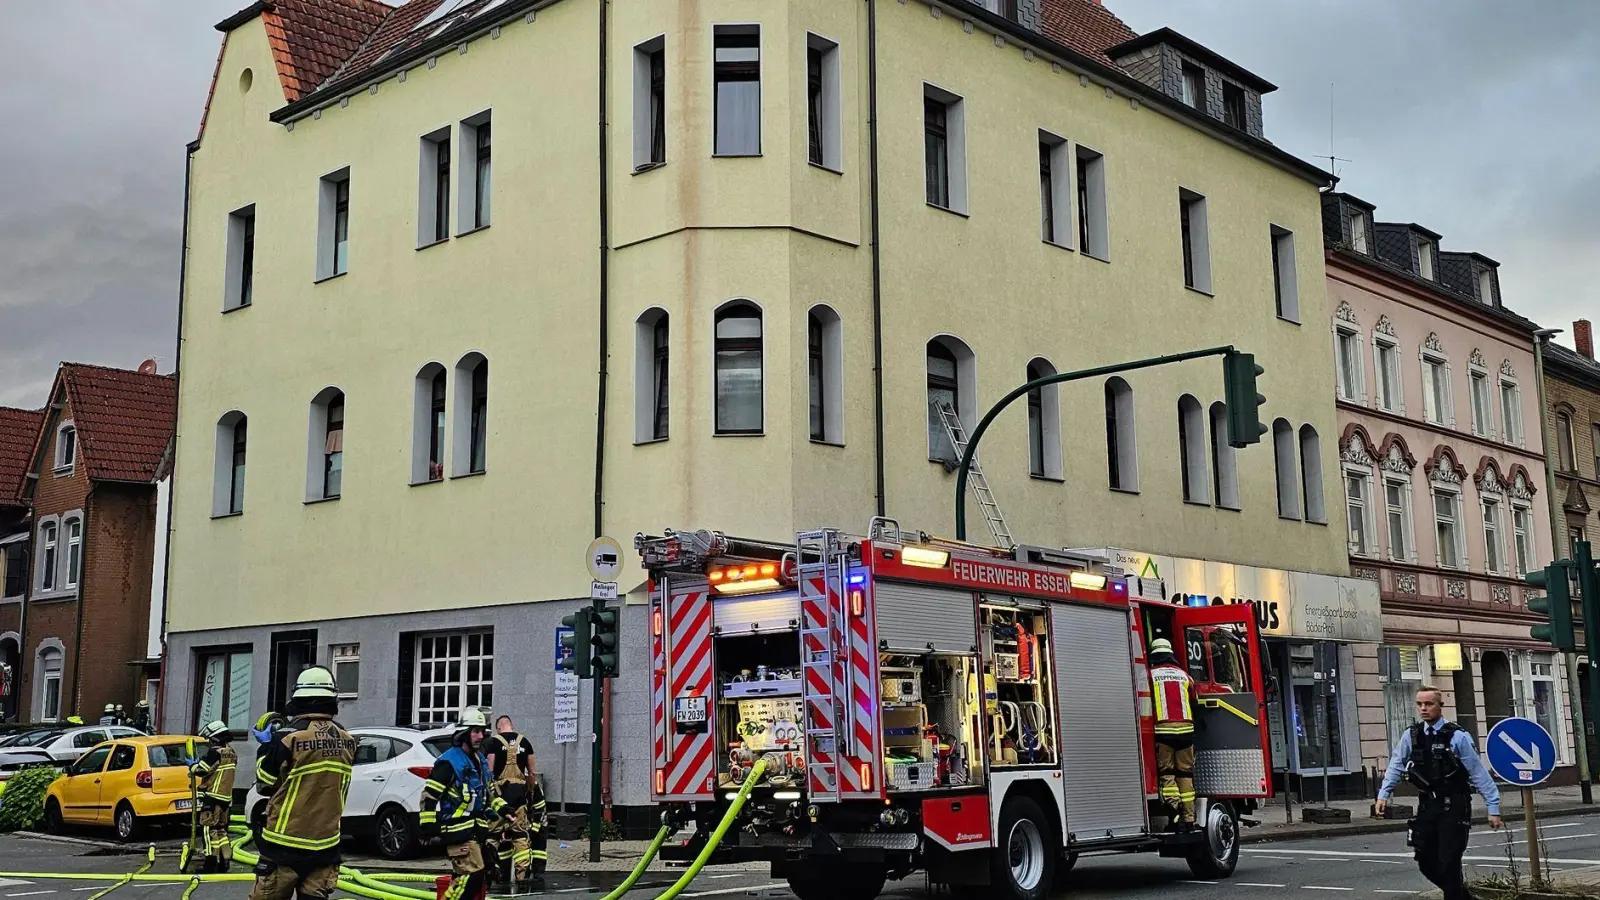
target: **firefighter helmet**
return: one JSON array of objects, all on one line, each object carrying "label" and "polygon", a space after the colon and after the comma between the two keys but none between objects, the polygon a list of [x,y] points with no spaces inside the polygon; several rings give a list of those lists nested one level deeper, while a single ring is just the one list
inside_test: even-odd
[{"label": "firefighter helmet", "polygon": [[107,714],[111,714],[115,712],[116,706],[114,703],[108,703],[104,705],[103,713]]},{"label": "firefighter helmet", "polygon": [[331,699],[337,696],[335,681],[331,672],[324,666],[311,666],[302,671],[297,678],[293,699]]},{"label": "firefighter helmet", "polygon": [[456,727],[458,733],[474,728],[488,728],[488,717],[485,710],[481,707],[475,706],[470,706],[462,709]]},{"label": "firefighter helmet", "polygon": [[1165,654],[1169,655],[1173,653],[1173,648],[1171,642],[1164,638],[1156,638],[1151,645],[1151,655]]},{"label": "firefighter helmet", "polygon": [[225,743],[231,740],[227,725],[221,719],[211,722],[200,729],[199,736],[218,743]]}]

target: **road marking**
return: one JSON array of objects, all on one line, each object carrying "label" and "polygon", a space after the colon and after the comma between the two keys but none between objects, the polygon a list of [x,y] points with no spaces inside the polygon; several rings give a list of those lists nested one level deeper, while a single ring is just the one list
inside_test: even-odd
[{"label": "road marking", "polygon": [[[1349,852],[1341,851],[1290,849],[1274,849],[1275,853],[1291,854],[1317,857],[1329,861],[1350,861]],[[1590,865],[1600,865],[1600,859],[1564,858],[1548,858],[1543,862],[1555,864]],[[1408,852],[1395,852],[1393,853],[1365,853],[1362,857],[1372,857],[1412,859],[1415,854]],[[1463,860],[1469,862],[1495,862],[1504,858],[1496,856],[1464,856]],[[1247,849],[1241,852],[1256,853]]]},{"label": "road marking", "polygon": [[1373,893],[1386,894],[1391,894],[1416,895],[1419,891],[1409,890],[1385,889],[1373,889]]},{"label": "road marking", "polygon": [[1195,884],[1200,885],[1207,885],[1214,886],[1220,884],[1216,881],[1190,880],[1180,880],[1179,883]]},{"label": "road marking", "polygon": [[725,873],[723,874],[718,874],[707,876],[712,879],[721,879],[743,877],[748,873]]},{"label": "road marking", "polygon": [[1320,891],[1354,891],[1353,887],[1327,886],[1316,886],[1308,885],[1301,888],[1305,890]]},{"label": "road marking", "polygon": [[725,895],[743,893],[755,894],[767,890],[788,888],[785,883],[771,882],[767,884],[699,892],[682,894],[683,898]]},{"label": "road marking", "polygon": [[28,892],[12,893],[4,895],[8,898],[34,896],[36,895],[49,894],[57,891],[50,889],[48,890],[41,890]]},{"label": "road marking", "polygon": [[1404,861],[1398,860],[1364,859],[1358,860],[1363,863],[1376,864],[1403,865],[1407,864]]},{"label": "road marking", "polygon": [[1273,856],[1262,854],[1257,854],[1258,858],[1282,861],[1295,861],[1292,857]]},{"label": "road marking", "polygon": [[92,886],[73,888],[69,890],[74,892],[84,892],[102,889],[100,885],[90,885]]},{"label": "road marking", "polygon": [[1243,887],[1276,888],[1279,889],[1286,887],[1286,884],[1272,883],[1259,883],[1239,882],[1236,886]]},{"label": "road marking", "polygon": [[[1600,832],[1593,832],[1544,838],[1540,838],[1542,842],[1546,843],[1600,836]],[[1485,849],[1528,843],[1525,839],[1492,841],[1470,849]]]}]

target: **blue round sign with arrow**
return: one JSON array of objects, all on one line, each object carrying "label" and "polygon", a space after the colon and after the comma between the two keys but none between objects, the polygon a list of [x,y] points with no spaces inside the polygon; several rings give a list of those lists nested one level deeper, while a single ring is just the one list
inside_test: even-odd
[{"label": "blue round sign with arrow", "polygon": [[1550,775],[1556,762],[1555,745],[1549,733],[1538,723],[1525,718],[1515,717],[1501,720],[1489,731],[1487,757],[1489,767],[1498,778],[1513,785],[1529,787],[1539,784]]}]

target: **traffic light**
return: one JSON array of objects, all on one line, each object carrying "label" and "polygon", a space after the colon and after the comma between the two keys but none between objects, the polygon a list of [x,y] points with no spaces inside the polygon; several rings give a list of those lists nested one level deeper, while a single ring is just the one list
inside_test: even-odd
[{"label": "traffic light", "polygon": [[619,658],[617,653],[618,625],[618,612],[597,606],[593,613],[594,624],[591,639],[593,649],[592,668],[594,677],[601,678],[617,676]]},{"label": "traffic light", "polygon": [[593,609],[584,606],[574,613],[562,618],[561,623],[572,631],[561,636],[560,641],[563,651],[570,651],[559,662],[560,668],[565,671],[573,671],[582,679],[592,678],[590,646],[591,641]]},{"label": "traffic light", "polygon": [[1236,449],[1258,443],[1268,429],[1260,420],[1260,406],[1266,402],[1266,397],[1257,392],[1256,378],[1264,373],[1264,369],[1255,363],[1253,354],[1231,351],[1224,355],[1225,400],[1227,411],[1228,443]]},{"label": "traffic light", "polygon": [[1572,613],[1569,572],[1572,563],[1565,560],[1558,560],[1541,570],[1530,572],[1525,577],[1525,582],[1531,587],[1545,590],[1544,596],[1528,599],[1527,606],[1530,611],[1541,614],[1547,618],[1547,622],[1531,627],[1530,634],[1536,640],[1548,643],[1558,650],[1568,652],[1577,650]]}]

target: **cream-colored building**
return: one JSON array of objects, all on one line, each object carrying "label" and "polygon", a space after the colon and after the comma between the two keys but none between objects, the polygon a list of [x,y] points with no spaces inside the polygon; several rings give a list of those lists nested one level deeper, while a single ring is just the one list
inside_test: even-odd
[{"label": "cream-colored building", "polygon": [[[1281,519],[1271,444],[1215,449],[1223,379],[1217,358],[1064,385],[1003,414],[983,444],[986,475],[1019,539],[1042,545],[1135,547],[1169,556],[1346,575],[1318,192],[1328,176],[1262,139],[1260,97],[1271,85],[1170,31],[1136,36],[1090,0],[992,13],[967,0],[625,3],[567,0],[413,0],[393,11],[369,0],[280,0],[255,4],[218,26],[225,36],[203,127],[190,155],[165,709],[169,728],[217,714],[239,721],[280,701],[299,664],[312,659],[341,669],[350,724],[447,720],[462,703],[486,702],[520,717],[556,778],[549,728],[552,624],[589,590],[582,558],[591,536],[698,526],[769,538],[824,524],[860,529],[879,511],[931,532],[951,533],[953,488],[929,400],[950,398],[968,425],[1025,376],[1231,343],[1265,367],[1263,416],[1298,428],[1293,490],[1307,499],[1300,518]],[[643,803],[643,673],[625,661],[614,718],[614,803]]]}]

